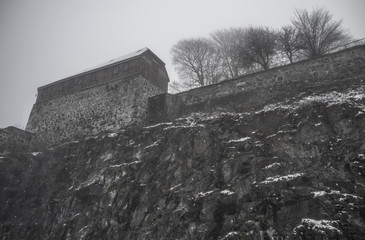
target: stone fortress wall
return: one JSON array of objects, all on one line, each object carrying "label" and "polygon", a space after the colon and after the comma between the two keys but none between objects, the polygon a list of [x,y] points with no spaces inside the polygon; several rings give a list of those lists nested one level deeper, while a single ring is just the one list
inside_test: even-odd
[{"label": "stone fortress wall", "polygon": [[147,108],[148,97],[162,93],[163,91],[156,87],[141,75],[127,77],[121,81],[117,81],[105,85],[101,85],[73,94],[63,96],[48,101],[35,104],[32,111],[27,127],[37,135],[42,137],[38,139],[42,144],[50,145],[90,135],[95,135],[104,131],[115,131],[132,123],[137,123],[144,119]]},{"label": "stone fortress wall", "polygon": [[172,95],[167,93],[149,98],[149,118],[151,123],[155,123],[163,121],[169,121],[179,117],[185,116],[191,113],[223,111],[240,112],[250,111],[261,108],[267,104],[285,100],[285,99],[305,94],[315,90],[316,92],[340,89],[345,89],[350,85],[358,83],[365,84],[365,44],[336,52],[314,59],[301,61],[291,64],[270,69],[269,70],[241,76],[235,79],[223,81],[219,83],[198,88]]},{"label": "stone fortress wall", "polygon": [[50,146],[58,143],[96,134],[107,131],[114,131],[127,125],[141,122],[146,116],[148,105],[148,98],[166,92],[169,79],[163,62],[148,49],[143,49],[107,63],[91,70],[47,85],[39,88],[37,100],[32,109],[26,128],[35,135],[32,145],[43,145]]},{"label": "stone fortress wall", "polygon": [[32,138],[32,134],[31,133],[15,127],[9,126],[9,127],[2,129],[0,129],[0,153],[8,151],[9,152],[24,152],[29,150],[31,138]]},{"label": "stone fortress wall", "polygon": [[361,45],[313,59],[299,62],[243,76],[211,85],[172,95],[167,93],[168,76],[163,63],[148,49],[141,52],[124,61],[116,61],[83,73],[42,87],[38,89],[39,93],[37,100],[33,107],[26,130],[34,132],[37,140],[42,142],[49,146],[81,137],[89,136],[106,131],[115,131],[122,127],[133,124],[151,124],[174,119],[198,112],[215,112],[220,111],[241,112],[257,110],[268,104],[283,101],[288,98],[303,96],[312,92],[321,92],[344,89],[354,84],[358,85],[364,84],[365,78],[365,46]]}]

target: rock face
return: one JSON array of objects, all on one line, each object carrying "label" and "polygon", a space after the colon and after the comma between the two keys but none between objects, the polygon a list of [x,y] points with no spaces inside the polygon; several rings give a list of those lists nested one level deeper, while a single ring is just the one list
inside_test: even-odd
[{"label": "rock face", "polygon": [[113,133],[106,133],[80,141],[70,142],[42,152],[32,153],[8,153],[0,156],[0,234],[2,240],[15,239],[220,239],[228,240],[241,239],[365,239],[365,86],[358,85],[341,92],[318,93],[291,99],[285,102],[265,106],[261,111],[240,113],[198,114],[168,122],[142,128],[130,126]]}]

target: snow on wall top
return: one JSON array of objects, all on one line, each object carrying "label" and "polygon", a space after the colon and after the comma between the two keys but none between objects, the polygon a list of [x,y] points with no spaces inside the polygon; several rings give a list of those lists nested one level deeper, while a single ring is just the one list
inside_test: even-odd
[{"label": "snow on wall top", "polygon": [[84,71],[80,73],[83,73],[92,70],[104,67],[105,66],[107,66],[111,64],[119,62],[136,57],[140,55],[149,50],[147,47],[130,53],[114,59],[108,61],[98,65],[92,68],[87,69]]},{"label": "snow on wall top", "polygon": [[83,71],[78,73],[54,82],[44,85],[38,88],[39,89],[40,89],[56,84],[60,82],[66,81],[71,78],[80,75],[82,75],[88,72],[94,71],[96,70],[110,65],[116,63],[132,59],[139,56],[148,51],[149,51],[160,61],[164,64],[153,52],[149,50],[150,49],[146,47],[141,49],[122,56],[108,61],[98,65],[92,68],[89,68]]}]

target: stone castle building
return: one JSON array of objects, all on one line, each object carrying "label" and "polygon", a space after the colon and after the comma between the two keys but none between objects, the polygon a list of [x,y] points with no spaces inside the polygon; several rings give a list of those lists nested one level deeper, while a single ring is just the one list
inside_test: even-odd
[{"label": "stone castle building", "polygon": [[144,48],[113,60],[81,73],[49,84],[38,88],[38,94],[36,102],[33,107],[25,130],[35,133],[37,139],[50,145],[84,136],[97,134],[104,131],[113,131],[132,123],[138,123],[144,119],[147,111],[149,97],[167,92],[169,79],[164,62],[160,59],[148,48]]}]

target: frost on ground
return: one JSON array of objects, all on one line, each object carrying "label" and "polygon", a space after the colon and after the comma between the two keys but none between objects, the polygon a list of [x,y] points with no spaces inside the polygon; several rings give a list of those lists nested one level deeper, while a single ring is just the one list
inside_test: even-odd
[{"label": "frost on ground", "polygon": [[320,191],[312,192],[312,193],[314,196],[314,198],[326,196],[331,195],[336,195],[342,197],[338,199],[341,201],[343,201],[350,198],[360,200],[362,199],[362,197],[351,194],[346,193],[342,193],[339,191],[332,190],[330,191]]},{"label": "frost on ground", "polygon": [[327,233],[333,233],[341,235],[343,233],[338,229],[339,221],[335,220],[316,220],[308,218],[303,218],[301,224],[293,229],[293,233],[296,235],[300,231],[304,230],[305,229],[310,229],[314,231],[323,235]]},{"label": "frost on ground", "polygon": [[267,184],[275,182],[288,181],[289,181],[302,176],[305,174],[303,173],[295,173],[297,174],[292,174],[284,176],[280,176],[278,175],[273,177],[269,177],[265,179],[265,180],[260,183],[263,184]]},{"label": "frost on ground", "polygon": [[365,99],[365,87],[359,87],[359,88],[342,93],[334,91],[329,93],[311,96],[303,98],[290,104],[283,103],[271,104],[267,105],[261,110],[255,113],[257,114],[262,112],[266,112],[275,110],[280,109],[295,110],[303,106],[311,104],[315,102],[324,102],[328,104],[328,106],[335,105],[340,105],[346,103],[351,105],[355,105],[365,112],[365,105],[358,102]]}]

